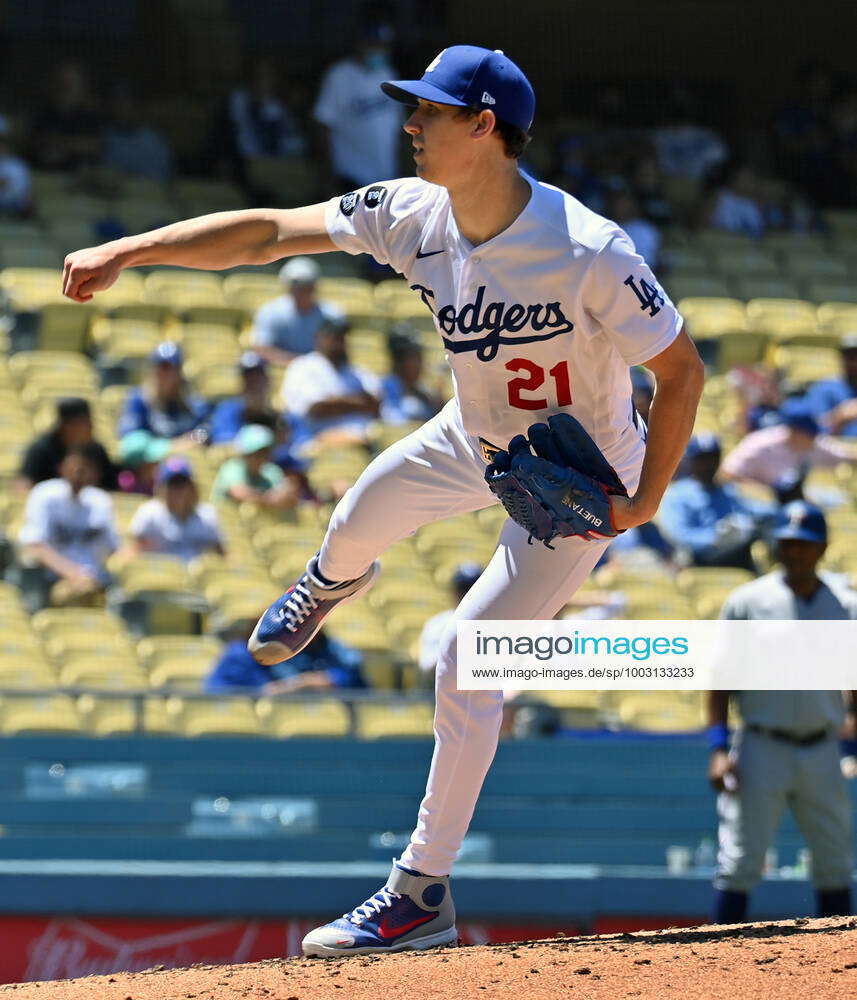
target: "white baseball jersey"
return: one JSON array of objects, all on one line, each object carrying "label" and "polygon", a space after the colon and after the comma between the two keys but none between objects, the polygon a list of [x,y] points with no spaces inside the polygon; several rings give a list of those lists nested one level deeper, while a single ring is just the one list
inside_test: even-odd
[{"label": "white baseball jersey", "polygon": [[622,478],[635,481],[643,457],[645,429],[632,408],[629,366],[643,363],[667,348],[682,328],[682,319],[623,230],[560,190],[525,176],[533,191],[527,206],[507,229],[476,248],[459,232],[447,190],[414,177],[382,182],[329,201],[325,223],[335,245],[352,254],[365,252],[401,273],[431,311],[447,352],[465,431],[503,448],[514,435],[560,411],[572,413],[586,428]]}]

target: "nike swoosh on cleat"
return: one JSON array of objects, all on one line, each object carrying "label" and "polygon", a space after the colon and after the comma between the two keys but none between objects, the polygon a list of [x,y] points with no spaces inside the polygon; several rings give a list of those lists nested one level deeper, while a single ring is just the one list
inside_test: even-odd
[{"label": "nike swoosh on cleat", "polygon": [[383,922],[378,925],[378,932],[381,937],[387,939],[394,937],[401,936],[413,929],[434,919],[438,914],[432,914],[425,917],[421,917],[404,925],[395,928],[389,927]]},{"label": "nike swoosh on cleat", "polygon": [[435,250],[436,251],[423,252],[421,247],[416,254],[416,259],[422,259],[445,252],[445,249]]}]

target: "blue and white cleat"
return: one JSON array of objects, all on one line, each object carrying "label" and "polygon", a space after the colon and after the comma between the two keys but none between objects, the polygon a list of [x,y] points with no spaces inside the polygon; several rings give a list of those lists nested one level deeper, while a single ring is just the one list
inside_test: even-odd
[{"label": "blue and white cleat", "polygon": [[455,921],[455,911],[449,885],[449,877],[423,876],[394,862],[387,885],[360,906],[328,924],[313,930],[302,941],[303,955],[310,957],[338,957],[354,954],[387,953],[408,950],[420,950],[455,943],[458,937]]},{"label": "blue and white cleat", "polygon": [[375,562],[362,576],[356,579],[332,584],[323,583],[318,576],[316,555],[308,563],[306,571],[295,584],[266,610],[257,624],[248,642],[248,649],[258,663],[268,666],[279,663],[296,655],[311,641],[323,624],[326,617],[337,607],[360,596],[372,586],[380,570],[379,562]]}]

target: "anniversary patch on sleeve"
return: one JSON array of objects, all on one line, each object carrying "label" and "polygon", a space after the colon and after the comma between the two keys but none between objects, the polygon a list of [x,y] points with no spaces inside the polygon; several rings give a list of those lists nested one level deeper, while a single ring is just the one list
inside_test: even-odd
[{"label": "anniversary patch on sleeve", "polygon": [[387,188],[379,185],[370,187],[367,191],[365,197],[365,207],[368,209],[374,209],[382,204],[387,194]]},{"label": "anniversary patch on sleeve", "polygon": [[343,196],[340,201],[340,212],[346,216],[351,216],[355,210],[360,200],[360,196],[359,192],[350,192]]}]

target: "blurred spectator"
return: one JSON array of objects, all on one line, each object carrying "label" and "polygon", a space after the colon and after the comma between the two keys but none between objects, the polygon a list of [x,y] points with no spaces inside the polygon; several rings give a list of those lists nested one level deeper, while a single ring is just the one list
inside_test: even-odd
[{"label": "blurred spectator", "polygon": [[169,439],[156,437],[148,431],[138,430],[125,435],[120,441],[118,451],[120,470],[118,476],[118,487],[122,492],[143,494],[151,496],[154,492],[155,480],[158,465],[169,453],[171,446]]},{"label": "blurred spectator", "polygon": [[483,571],[482,567],[476,563],[467,562],[459,565],[456,569],[450,582],[451,595],[453,600],[452,607],[435,615],[424,624],[419,642],[418,666],[422,672],[429,673],[434,671],[439,657],[440,647],[446,630],[453,620],[456,609]]},{"label": "blurred spectator", "polygon": [[425,421],[438,412],[442,404],[440,399],[423,384],[423,350],[418,340],[402,332],[392,332],[388,340],[388,344],[392,365],[392,372],[383,378],[381,384],[381,420],[390,423],[402,423],[410,421]]},{"label": "blurred spectator", "polygon": [[114,93],[111,105],[111,117],[104,131],[103,161],[106,166],[124,173],[166,182],[173,174],[173,157],[168,142],[158,130],[144,122],[139,104],[127,86],[119,86]]},{"label": "blurred spectator", "polygon": [[802,476],[813,466],[834,466],[841,462],[857,463],[857,448],[853,445],[835,440],[819,433],[819,425],[804,401],[792,399],[785,401],[780,411],[781,423],[755,431],[743,439],[724,460],[719,477],[725,481],[749,480],[773,487],[785,472],[794,472]]},{"label": "blurred spectator", "polygon": [[28,496],[19,540],[25,562],[45,568],[50,587],[50,604],[88,604],[97,600],[109,580],[104,566],[108,557],[117,548],[118,540],[114,522],[112,501],[109,494],[95,486],[100,472],[101,450],[91,443],[70,445],[60,465],[60,477],[35,485]]},{"label": "blurred spectator", "polygon": [[763,366],[739,366],[732,369],[728,376],[729,381],[740,397],[742,406],[741,431],[746,433],[779,423],[779,413],[783,400],[784,389],[777,372]]},{"label": "blurred spectator", "polygon": [[125,555],[131,559],[144,551],[173,555],[187,562],[207,552],[224,553],[224,545],[215,508],[210,503],[200,503],[198,490],[190,464],[184,457],[174,456],[165,460],[157,471],[157,496],[143,503],[135,513],[129,531],[131,540],[125,548]]},{"label": "blurred spectator", "polygon": [[558,167],[550,182],[571,194],[594,212],[603,212],[606,208],[607,188],[602,178],[598,176],[593,168],[591,160],[591,145],[588,136],[574,134],[563,136],[557,147]]},{"label": "blurred spectator", "polygon": [[6,117],[0,114],[0,215],[17,217],[29,215],[32,205],[31,178],[30,169],[24,160],[15,155],[10,139],[11,128]]},{"label": "blurred spectator", "polygon": [[70,397],[58,400],[56,420],[52,428],[32,441],[25,452],[16,486],[19,492],[26,492],[36,483],[57,478],[60,474],[60,465],[71,447],[81,445],[91,445],[92,454],[96,456],[98,471],[95,484],[106,491],[117,489],[117,470],[103,446],[94,440],[91,410],[88,402],[83,398]]},{"label": "blurred spectator", "polygon": [[746,164],[739,164],[726,173],[721,183],[715,185],[710,198],[707,223],[711,227],[758,238],[764,233],[766,226],[760,179],[752,167]]},{"label": "blurred spectator", "polygon": [[285,662],[269,667],[260,666],[247,650],[247,641],[256,624],[249,623],[238,638],[228,643],[205,681],[204,690],[213,695],[251,689],[262,695],[283,695],[302,690],[353,689],[366,687],[361,671],[362,665],[361,654],[342,643],[328,638],[322,629],[303,651]]},{"label": "blurred spectator", "polygon": [[233,90],[228,97],[228,115],[232,141],[239,156],[245,160],[257,157],[283,157],[302,156],[306,149],[306,141],[281,94],[277,67],[273,60],[262,57],[254,62],[247,84]]},{"label": "blurred spectator", "polygon": [[168,341],[159,345],[150,356],[151,371],[142,386],[130,390],[118,426],[119,438],[135,430],[146,430],[155,435],[169,439],[188,438],[188,443],[204,441],[206,432],[203,426],[209,413],[209,405],[201,398],[192,393],[184,379],[182,368],[183,356],[179,345]]},{"label": "blurred spectator", "polygon": [[288,411],[295,419],[297,440],[302,444],[308,439],[323,435],[331,439],[335,436],[338,442],[363,442],[368,424],[378,417],[380,385],[376,377],[349,364],[346,342],[347,321],[333,320],[324,323],[317,332],[315,350],[294,360],[288,367],[284,379],[282,395]]},{"label": "blurred spectator", "polygon": [[269,427],[251,424],[243,426],[233,441],[237,456],[226,461],[219,469],[212,490],[212,500],[216,502],[227,500],[238,502],[252,502],[263,507],[283,510],[294,507],[299,499],[299,493],[294,481],[271,461],[275,435]]},{"label": "blurred spectator", "polygon": [[841,378],[822,380],[811,385],[805,397],[806,406],[823,428],[833,435],[848,437],[857,437],[857,332],[844,336],[840,345],[840,352],[842,364],[842,373]]},{"label": "blurred spectator", "polygon": [[104,119],[93,93],[87,72],[80,63],[71,60],[60,64],[54,73],[52,90],[46,103],[35,117],[32,128],[35,139],[35,156],[37,164],[41,169],[73,171],[81,167],[94,166],[101,160],[101,137]]},{"label": "blurred spectator", "polygon": [[293,257],[280,269],[279,277],[287,291],[284,295],[262,306],[256,313],[252,335],[253,349],[271,364],[286,366],[295,356],[309,353],[314,349],[316,332],[325,320],[342,318],[343,312],[333,304],[317,301],[316,286],[320,273],[317,263],[309,257]]},{"label": "blurred spectator", "polygon": [[689,474],[673,482],[668,488],[661,504],[658,521],[664,534],[676,547],[684,552],[689,564],[697,566],[730,566],[754,570],[750,549],[752,543],[758,536],[757,517],[762,513],[747,503],[732,486],[717,484],[716,479],[721,456],[720,441],[713,435],[705,434],[692,437],[687,450]]},{"label": "blurred spectator", "polygon": [[658,226],[668,225],[673,219],[673,209],[665,190],[662,176],[659,169],[656,155],[647,154],[640,157],[634,165],[630,178],[631,189],[645,219]]},{"label": "blurred spectator", "polygon": [[688,178],[701,181],[709,173],[723,164],[728,156],[728,148],[725,142],[714,130],[691,121],[686,121],[656,128],[653,138],[659,168],[665,175]]},{"label": "blurred spectator", "polygon": [[267,361],[256,351],[246,351],[240,357],[238,367],[242,381],[242,392],[240,396],[222,400],[214,409],[211,418],[209,444],[228,443],[235,438],[242,426],[249,424],[262,424],[276,428],[279,418],[270,401],[270,381]]},{"label": "blurred spectator", "polygon": [[355,52],[329,68],[323,78],[314,110],[314,117],[322,129],[333,179],[336,186],[345,191],[399,176],[398,151],[400,140],[401,111],[397,102],[389,100],[381,91],[380,84],[397,76],[389,61],[389,48],[393,38],[391,29],[367,18]]},{"label": "blurred spectator", "polygon": [[612,195],[607,206],[607,215],[619,225],[630,237],[638,253],[652,269],[658,268],[662,238],[661,233],[655,225],[643,218],[634,196],[626,190],[620,190]]}]

